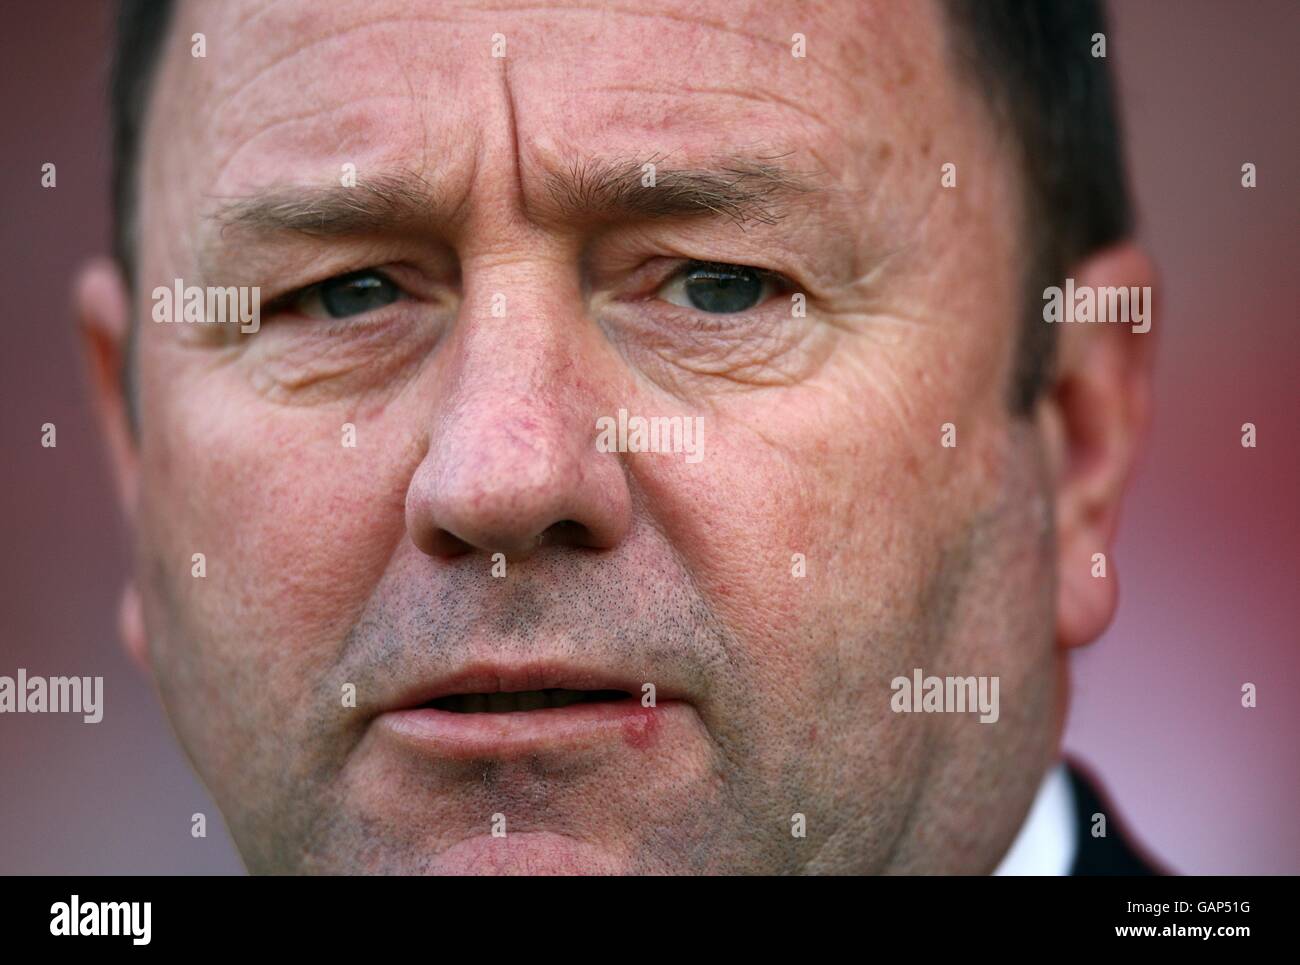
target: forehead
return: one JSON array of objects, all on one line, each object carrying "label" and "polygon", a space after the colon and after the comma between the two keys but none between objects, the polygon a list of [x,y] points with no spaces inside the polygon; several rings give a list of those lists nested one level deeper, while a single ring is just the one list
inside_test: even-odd
[{"label": "forehead", "polygon": [[[158,145],[160,128],[176,170],[212,189],[238,191],[269,181],[337,176],[338,163],[396,162],[468,175],[476,159],[518,153],[521,164],[612,154],[688,158],[732,152],[790,151],[800,162],[853,182],[859,163],[881,145],[913,137],[938,87],[921,79],[946,75],[937,10],[929,3],[725,4],[631,0],[615,9],[505,2],[486,9],[424,0],[181,3],[160,74],[148,144]],[[193,34],[204,33],[206,57],[191,56]]]}]

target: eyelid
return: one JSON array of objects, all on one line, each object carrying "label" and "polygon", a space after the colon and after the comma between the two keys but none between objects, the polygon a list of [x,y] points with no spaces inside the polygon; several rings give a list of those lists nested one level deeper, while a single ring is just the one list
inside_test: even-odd
[{"label": "eyelid", "polygon": [[702,311],[686,303],[673,302],[663,296],[672,285],[684,291],[686,278],[689,273],[700,268],[740,269],[754,272],[758,276],[763,287],[760,299],[754,306],[734,313],[722,313],[738,315],[757,310],[770,300],[773,295],[784,287],[790,286],[790,282],[780,273],[766,268],[736,263],[705,261],[694,259],[683,263],[653,290],[655,296],[678,308],[694,311]]},{"label": "eyelid", "polygon": [[[406,289],[392,277],[391,272],[377,267],[364,267],[335,273],[327,277],[277,296],[267,304],[265,311],[270,315],[291,311],[306,317],[319,317],[323,320],[336,321],[324,313],[317,315],[310,314],[301,307],[304,301],[311,297],[318,297],[322,288],[329,283],[355,276],[375,276],[393,287],[398,293],[397,301],[404,300],[410,296]],[[353,317],[358,317],[371,313],[365,312]]]}]

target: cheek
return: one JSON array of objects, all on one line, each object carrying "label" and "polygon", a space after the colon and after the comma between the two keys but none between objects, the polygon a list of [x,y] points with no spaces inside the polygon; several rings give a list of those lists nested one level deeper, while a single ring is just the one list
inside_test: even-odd
[{"label": "cheek", "polygon": [[[937,567],[949,532],[962,509],[947,499],[947,471],[908,428],[895,421],[892,407],[876,410],[835,401],[822,389],[796,389],[748,393],[712,408],[705,418],[705,456],[697,465],[647,459],[633,464],[632,476],[652,514],[715,612],[742,642],[768,697],[803,709],[828,686],[823,669],[844,648],[863,648],[873,629],[917,617],[917,600]],[[937,429],[931,449],[938,450]]]},{"label": "cheek", "polygon": [[[189,384],[207,388],[179,396],[156,417],[145,453],[142,505],[153,556],[174,591],[173,605],[187,630],[187,647],[223,659],[258,663],[268,672],[329,656],[368,598],[404,532],[403,509],[407,485],[418,451],[413,427],[383,412],[367,420],[338,406],[296,409],[277,407],[223,383],[223,372]],[[206,577],[191,577],[192,554],[205,554]],[[343,424],[356,425],[356,447],[344,446]]]},{"label": "cheek", "polygon": [[[863,710],[877,692],[886,708],[890,679],[947,642],[955,615],[950,601],[963,590],[952,562],[1004,485],[1007,417],[996,399],[967,403],[958,448],[942,447],[940,427],[955,404],[952,385],[937,379],[911,384],[906,406],[874,386],[891,384],[842,371],[825,373],[839,385],[750,393],[711,409],[705,458],[697,465],[653,463],[635,476],[653,513],[715,611],[736,634],[769,711],[790,721],[785,739],[807,739],[792,729],[817,707],[840,735],[860,734],[879,716]],[[1022,543],[1014,533],[999,533],[1008,548]],[[1001,552],[1003,547],[981,547],[972,552]]]}]

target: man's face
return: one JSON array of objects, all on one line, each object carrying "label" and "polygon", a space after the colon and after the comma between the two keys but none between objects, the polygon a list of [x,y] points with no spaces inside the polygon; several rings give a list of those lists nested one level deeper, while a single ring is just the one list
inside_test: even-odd
[{"label": "man's face", "polygon": [[[139,472],[132,508],[149,659],[174,727],[254,871],[989,871],[1007,847],[1057,741],[1062,694],[1053,631],[1052,511],[1036,427],[1006,406],[1021,309],[1020,195],[1012,166],[975,93],[954,75],[937,7],[848,1],[799,12],[756,2],[743,12],[685,0],[600,8],[290,1],[180,6],[156,79],[142,154],[138,282]],[[185,285],[261,287],[261,330],[151,322],[152,290]],[[1001,716],[892,713],[892,679],[925,674],[999,676]],[[702,419],[702,455],[601,451],[597,420],[619,414]],[[430,702],[450,695],[550,689],[627,692],[629,700],[506,712],[500,697]],[[702,182],[747,193],[744,205],[676,210]],[[348,191],[360,210],[387,202],[376,222],[335,217]],[[710,279],[696,262],[763,268]],[[354,281],[294,295],[321,281],[364,270]],[[959,191],[941,186],[944,164],[955,163]]]}]

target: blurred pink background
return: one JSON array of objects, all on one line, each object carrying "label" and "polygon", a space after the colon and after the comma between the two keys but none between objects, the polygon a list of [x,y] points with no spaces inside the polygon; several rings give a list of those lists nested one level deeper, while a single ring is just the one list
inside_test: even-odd
[{"label": "blurred pink background", "polygon": [[[1065,747],[1100,775],[1120,814],[1154,855],[1183,873],[1300,873],[1300,665],[1296,617],[1300,430],[1295,367],[1300,360],[1300,168],[1300,129],[1295,122],[1300,5],[1290,0],[1245,3],[1144,1],[1113,5],[1109,52],[1118,69],[1141,232],[1160,262],[1164,281],[1155,433],[1126,509],[1112,561],[1121,577],[1121,611],[1109,634],[1074,660],[1075,693]],[[71,715],[0,715],[0,873],[240,873],[242,867],[212,804],[175,744],[151,688],[119,650],[114,614],[128,558],[99,439],[91,417],[69,303],[70,278],[83,257],[108,249],[108,142],[103,90],[107,75],[109,4],[10,0],[0,43],[4,116],[0,240],[9,305],[1,352],[4,556],[0,561],[0,673],[104,675],[107,713],[94,727]],[[57,189],[42,189],[39,170],[46,160],[57,163]],[[208,814],[209,837],[190,837],[190,814]],[[1238,444],[1243,421],[1258,425],[1258,449]],[[58,448],[40,448],[40,425],[57,424]],[[1240,187],[1241,164],[1257,164],[1259,187]],[[1243,682],[1258,686],[1258,708],[1239,706]]]}]

